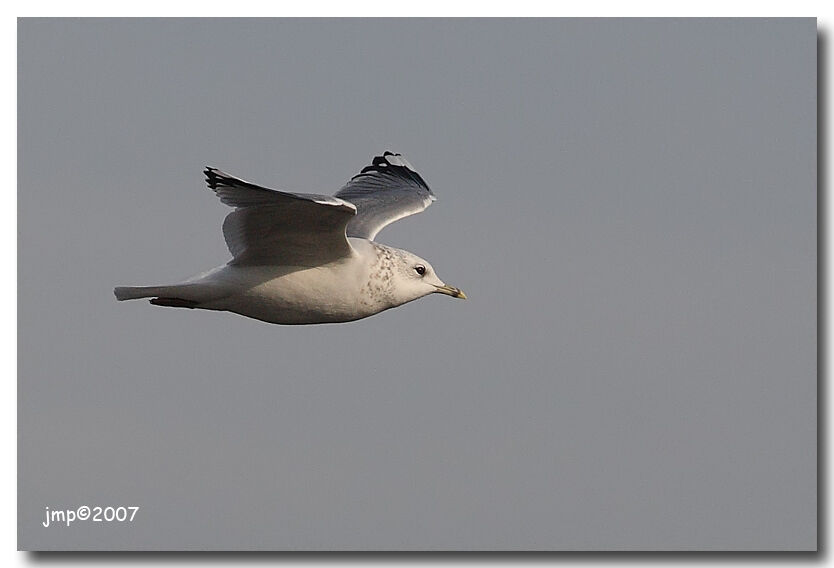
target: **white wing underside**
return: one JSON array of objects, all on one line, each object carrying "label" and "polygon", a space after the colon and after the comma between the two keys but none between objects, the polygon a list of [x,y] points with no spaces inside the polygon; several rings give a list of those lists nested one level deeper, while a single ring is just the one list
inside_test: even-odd
[{"label": "white wing underside", "polygon": [[372,241],[381,229],[397,220],[423,211],[436,199],[425,181],[401,155],[386,152],[381,156],[374,157],[371,165],[366,167],[335,194],[336,198],[342,199],[356,205],[357,215],[349,223],[347,229],[348,236],[366,238]]},{"label": "white wing underside", "polygon": [[236,208],[223,221],[223,234],[233,259],[229,264],[248,265],[318,266],[355,254],[347,236],[372,240],[381,229],[394,221],[422,211],[434,201],[435,197],[427,185],[408,162],[398,154],[386,152],[355,176],[334,196],[283,192],[256,185],[213,168],[205,170],[208,185],[225,204]]}]

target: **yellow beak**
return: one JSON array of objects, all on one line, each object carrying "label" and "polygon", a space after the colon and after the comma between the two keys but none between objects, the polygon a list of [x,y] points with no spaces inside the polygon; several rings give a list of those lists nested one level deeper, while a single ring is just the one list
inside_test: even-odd
[{"label": "yellow beak", "polygon": [[465,299],[467,298],[464,292],[457,288],[446,285],[441,286],[437,286],[435,292],[451,296],[456,298]]}]

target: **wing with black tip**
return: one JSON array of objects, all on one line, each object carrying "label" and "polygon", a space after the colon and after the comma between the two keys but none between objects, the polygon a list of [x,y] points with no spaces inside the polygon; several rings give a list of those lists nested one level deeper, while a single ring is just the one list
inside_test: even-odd
[{"label": "wing with black tip", "polygon": [[358,237],[372,240],[381,229],[397,220],[420,212],[426,209],[436,198],[424,180],[401,155],[386,151],[382,156],[376,156],[373,161],[336,193],[335,197],[356,205],[357,213],[349,222],[347,228],[347,236]]},{"label": "wing with black tip", "polygon": [[358,210],[355,206],[339,198],[322,195],[282,192],[257,185],[227,174],[215,168],[208,167],[205,171],[207,184],[217,195],[223,203],[237,209],[226,217],[223,224],[224,238],[233,257],[231,264],[246,265],[318,266],[355,253],[346,238],[346,227]]}]

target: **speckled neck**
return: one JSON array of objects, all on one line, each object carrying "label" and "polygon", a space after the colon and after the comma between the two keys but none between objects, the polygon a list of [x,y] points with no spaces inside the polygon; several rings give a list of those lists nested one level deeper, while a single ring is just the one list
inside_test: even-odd
[{"label": "speckled neck", "polygon": [[361,300],[364,305],[371,307],[377,307],[381,306],[390,307],[396,305],[394,293],[394,272],[397,268],[397,262],[405,256],[401,251],[371,241],[376,257],[370,267],[368,280],[362,287]]}]

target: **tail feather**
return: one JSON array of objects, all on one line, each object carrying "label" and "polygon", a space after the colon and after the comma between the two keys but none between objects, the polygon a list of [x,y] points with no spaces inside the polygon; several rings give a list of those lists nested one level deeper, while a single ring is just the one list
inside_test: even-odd
[{"label": "tail feather", "polygon": [[202,303],[216,299],[225,295],[222,288],[202,283],[191,283],[163,286],[133,286],[115,287],[114,293],[118,301],[146,298],[154,298],[151,303],[158,305],[177,307],[196,307]]},{"label": "tail feather", "polygon": [[118,301],[164,296],[169,294],[179,286],[121,286],[114,289],[114,293]]}]

